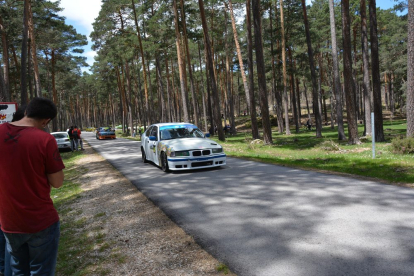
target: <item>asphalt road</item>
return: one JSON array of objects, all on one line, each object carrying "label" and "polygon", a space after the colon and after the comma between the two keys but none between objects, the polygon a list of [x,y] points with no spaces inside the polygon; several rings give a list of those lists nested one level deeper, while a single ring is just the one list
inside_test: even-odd
[{"label": "asphalt road", "polygon": [[219,169],[171,173],[166,174],[153,164],[145,164],[141,162],[140,142],[122,139],[99,141],[90,133],[82,133],[86,141],[135,185],[141,191],[210,253],[229,266],[232,271],[241,276],[315,275],[414,275],[414,189],[405,188],[349,178],[230,158],[227,159],[227,165]]}]

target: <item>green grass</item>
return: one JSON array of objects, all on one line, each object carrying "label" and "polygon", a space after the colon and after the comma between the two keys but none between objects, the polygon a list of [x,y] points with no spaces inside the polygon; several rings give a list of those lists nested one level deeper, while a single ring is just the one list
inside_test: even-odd
[{"label": "green grass", "polygon": [[[118,253],[112,253],[110,244],[105,239],[105,234],[101,232],[101,228],[91,228],[87,218],[83,216],[82,210],[72,208],[73,204],[82,197],[82,191],[79,182],[79,177],[87,172],[87,169],[76,165],[76,161],[83,157],[82,153],[78,152],[61,153],[65,166],[65,181],[61,188],[52,190],[51,195],[61,220],[61,230],[56,271],[56,275],[65,275],[71,276],[90,275],[92,271],[97,275],[109,275],[110,271],[100,268],[100,264],[106,263],[109,259],[121,259],[124,257]],[[95,215],[93,220],[105,220],[107,215],[103,212]],[[104,252],[108,254],[96,254],[96,252]]]},{"label": "green grass", "polygon": [[[262,162],[306,169],[319,170],[349,174],[379,179],[392,183],[414,183],[414,155],[404,155],[393,153],[390,142],[393,138],[404,135],[406,131],[406,121],[398,120],[384,122],[384,132],[387,142],[383,143],[376,143],[376,156],[374,160],[372,157],[372,146],[371,139],[364,139],[365,142],[359,145],[348,145],[348,141],[337,141],[337,128],[324,127],[322,132],[323,138],[315,138],[315,130],[309,131],[302,128],[298,134],[292,131],[292,135],[280,135],[274,127],[272,132],[273,145],[252,144],[251,133],[240,133],[234,136],[228,137],[225,142],[220,142],[228,156],[257,160]],[[360,126],[359,131],[361,137],[362,135],[364,126]]]},{"label": "green grass", "polygon": [[225,264],[221,263],[217,265],[216,268],[217,271],[222,273],[226,275],[228,274],[230,270],[229,269]]}]

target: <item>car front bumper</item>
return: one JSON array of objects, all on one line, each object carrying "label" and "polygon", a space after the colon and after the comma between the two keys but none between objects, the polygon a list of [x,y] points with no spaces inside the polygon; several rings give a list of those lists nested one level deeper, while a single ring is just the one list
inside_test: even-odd
[{"label": "car front bumper", "polygon": [[116,139],[116,136],[114,135],[98,135],[99,139]]},{"label": "car front bumper", "polygon": [[219,155],[215,155],[207,157],[168,157],[168,166],[171,171],[200,169],[207,168],[217,167],[226,165],[226,154],[221,154]]}]

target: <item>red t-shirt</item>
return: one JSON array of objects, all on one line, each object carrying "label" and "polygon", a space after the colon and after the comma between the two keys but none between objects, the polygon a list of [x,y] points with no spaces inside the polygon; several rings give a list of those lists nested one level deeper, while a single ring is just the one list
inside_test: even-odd
[{"label": "red t-shirt", "polygon": [[43,230],[50,226],[59,220],[58,214],[53,205],[50,195],[51,187],[47,179],[47,174],[52,174],[61,171],[64,167],[57,145],[55,138],[51,135],[34,127],[21,127],[5,123],[0,126],[0,224],[3,231],[9,233],[35,233]]}]

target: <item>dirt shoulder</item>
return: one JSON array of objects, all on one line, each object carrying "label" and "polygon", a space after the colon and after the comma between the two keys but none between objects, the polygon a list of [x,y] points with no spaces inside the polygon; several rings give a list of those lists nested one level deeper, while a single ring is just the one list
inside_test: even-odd
[{"label": "dirt shoulder", "polygon": [[[82,193],[80,198],[71,206],[71,210],[82,210],[76,219],[82,219],[87,221],[87,231],[94,229],[99,229],[100,236],[105,235],[106,244],[111,247],[111,252],[117,252],[116,258],[107,257],[105,262],[96,267],[96,274],[92,273],[91,275],[100,275],[100,271],[105,271],[107,275],[224,275],[224,272],[218,272],[217,268],[221,263],[203,250],[198,244],[140,192],[121,173],[116,170],[104,159],[85,143],[85,150],[82,158],[77,161],[76,169],[84,172],[78,180],[81,185]],[[103,250],[96,249],[97,254],[105,254]],[[236,275],[229,273],[225,275]],[[91,231],[91,236],[95,232]]]}]

